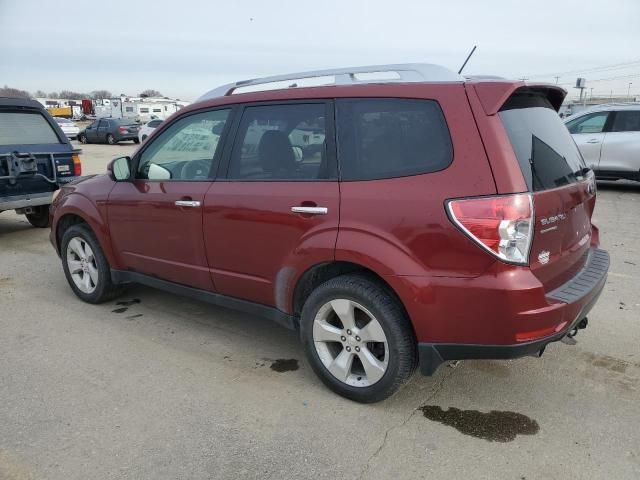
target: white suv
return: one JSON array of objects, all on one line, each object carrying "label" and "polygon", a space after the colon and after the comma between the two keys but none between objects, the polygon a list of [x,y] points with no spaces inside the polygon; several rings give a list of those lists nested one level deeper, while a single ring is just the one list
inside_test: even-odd
[{"label": "white suv", "polygon": [[588,167],[595,171],[597,178],[604,179],[628,179],[640,181],[640,103],[628,103],[626,104],[607,104],[591,108],[570,117],[565,123],[579,148]]}]

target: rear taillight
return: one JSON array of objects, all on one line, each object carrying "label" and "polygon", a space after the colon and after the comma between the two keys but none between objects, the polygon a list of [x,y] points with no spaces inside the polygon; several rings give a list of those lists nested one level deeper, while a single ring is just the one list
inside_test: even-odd
[{"label": "rear taillight", "polygon": [[533,235],[533,201],[531,195],[527,193],[511,195],[452,200],[447,203],[448,212],[454,223],[467,235],[480,246],[503,261],[523,265],[528,264],[529,252]]},{"label": "rear taillight", "polygon": [[127,132],[127,128],[123,127],[119,127],[118,130],[121,133],[125,133]]},{"label": "rear taillight", "polygon": [[79,156],[77,154],[73,154],[72,157],[73,164],[74,168],[74,175],[76,176],[80,176],[82,172],[81,163]]}]

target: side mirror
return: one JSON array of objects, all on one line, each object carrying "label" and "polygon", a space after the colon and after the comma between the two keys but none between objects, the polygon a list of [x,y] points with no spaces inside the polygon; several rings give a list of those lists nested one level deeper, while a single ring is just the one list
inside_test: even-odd
[{"label": "side mirror", "polygon": [[117,181],[126,181],[130,180],[131,174],[131,161],[130,157],[126,156],[127,157],[120,157],[113,160],[107,165],[107,171],[112,180]]}]

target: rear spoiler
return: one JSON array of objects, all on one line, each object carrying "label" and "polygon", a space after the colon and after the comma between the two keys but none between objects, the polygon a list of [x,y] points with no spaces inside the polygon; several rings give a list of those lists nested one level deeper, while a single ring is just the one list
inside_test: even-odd
[{"label": "rear spoiler", "polygon": [[495,115],[510,97],[515,93],[526,93],[527,91],[544,95],[556,111],[558,111],[568,91],[556,85],[544,83],[531,83],[507,81],[485,81],[467,82],[467,85],[474,89],[486,115]]}]

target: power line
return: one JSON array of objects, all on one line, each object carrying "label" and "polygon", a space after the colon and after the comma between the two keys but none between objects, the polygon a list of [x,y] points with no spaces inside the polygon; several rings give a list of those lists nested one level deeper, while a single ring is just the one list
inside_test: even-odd
[{"label": "power line", "polygon": [[585,68],[586,69],[573,70],[561,72],[554,72],[543,74],[539,74],[529,75],[529,77],[560,77],[568,75],[578,74],[583,73],[589,73],[602,71],[619,69],[632,67],[635,66],[640,65],[640,60],[635,60],[633,61],[626,62],[615,64],[605,65],[597,67]]}]

